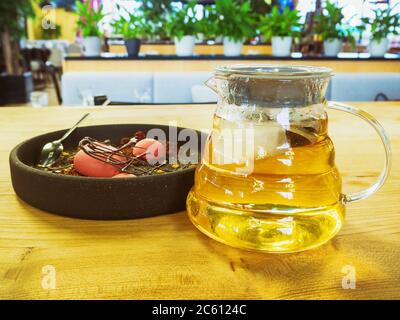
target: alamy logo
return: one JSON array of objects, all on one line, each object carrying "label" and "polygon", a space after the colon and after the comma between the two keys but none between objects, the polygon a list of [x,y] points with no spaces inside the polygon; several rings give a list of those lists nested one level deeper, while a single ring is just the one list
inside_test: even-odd
[{"label": "alamy logo", "polygon": [[344,275],[342,279],[342,288],[345,289],[356,289],[356,270],[354,266],[350,265],[346,265],[342,267],[341,271]]},{"label": "alamy logo", "polygon": [[47,5],[42,8],[42,22],[41,24],[43,29],[46,30],[50,29],[55,30],[56,28],[56,23],[55,25],[56,17],[56,11],[55,11],[53,6],[51,5]]},{"label": "alamy logo", "polygon": [[52,265],[46,265],[42,267],[42,278],[41,285],[44,290],[52,290],[56,289],[56,270],[54,266]]}]

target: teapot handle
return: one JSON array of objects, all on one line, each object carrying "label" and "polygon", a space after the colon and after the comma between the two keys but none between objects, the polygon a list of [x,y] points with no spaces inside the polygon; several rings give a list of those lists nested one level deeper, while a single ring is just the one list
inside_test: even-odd
[{"label": "teapot handle", "polygon": [[376,182],[366,189],[359,192],[353,194],[345,195],[343,200],[345,203],[349,203],[361,200],[367,198],[379,190],[386,180],[389,174],[392,162],[391,157],[391,148],[389,139],[385,131],[381,125],[373,116],[366,112],[355,107],[347,105],[342,103],[334,102],[328,102],[328,108],[337,110],[344,111],[359,117],[370,124],[378,134],[383,144],[385,152],[385,160],[383,168]]}]

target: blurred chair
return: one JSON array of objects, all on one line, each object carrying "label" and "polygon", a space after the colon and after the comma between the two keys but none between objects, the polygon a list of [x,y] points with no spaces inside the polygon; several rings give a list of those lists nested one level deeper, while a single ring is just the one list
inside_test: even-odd
[{"label": "blurred chair", "polygon": [[51,51],[51,53],[49,58],[48,61],[51,62],[52,66],[60,70],[62,69],[63,58],[64,54],[62,50],[58,48],[53,48],[49,50]]},{"label": "blurred chair", "polygon": [[58,103],[60,106],[62,103],[62,97],[60,89],[60,82],[59,82],[61,77],[60,73],[59,68],[55,67],[49,60],[46,64],[47,73],[49,74],[53,84],[55,90]]},{"label": "blurred chair", "polygon": [[27,70],[32,72],[32,75],[34,83],[35,89],[45,89],[48,77],[47,76],[46,63],[49,58],[51,53],[49,49],[45,48],[26,48],[20,51],[23,57],[24,64],[27,68]]}]

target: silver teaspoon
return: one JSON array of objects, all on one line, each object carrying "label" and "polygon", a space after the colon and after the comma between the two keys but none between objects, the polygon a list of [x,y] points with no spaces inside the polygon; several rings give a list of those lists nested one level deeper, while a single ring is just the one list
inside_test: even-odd
[{"label": "silver teaspoon", "polygon": [[86,113],[80,120],[63,135],[60,139],[50,142],[46,143],[43,147],[41,151],[39,163],[40,166],[44,167],[48,167],[55,163],[60,156],[64,149],[62,142],[66,139],[89,114],[90,113]]}]

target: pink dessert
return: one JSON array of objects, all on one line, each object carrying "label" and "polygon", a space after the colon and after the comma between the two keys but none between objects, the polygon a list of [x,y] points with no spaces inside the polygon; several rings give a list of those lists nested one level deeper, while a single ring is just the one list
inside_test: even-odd
[{"label": "pink dessert", "polygon": [[[117,167],[92,157],[87,154],[82,150],[81,150],[75,155],[73,164],[77,172],[85,176],[94,177],[112,177],[117,175],[122,171]],[[117,149],[104,143],[103,147],[109,149],[110,151],[114,151]],[[119,160],[123,161],[124,160],[122,156],[114,155],[113,158]]]},{"label": "pink dessert", "polygon": [[171,163],[168,161],[173,154],[177,152],[178,146],[170,141],[160,141],[150,138],[146,138],[146,134],[142,131],[136,131],[133,136],[122,137],[118,144],[112,145],[110,139],[100,140],[90,137],[85,137],[80,140],[78,144],[78,150],[67,150],[63,152],[58,161],[49,167],[45,167],[37,165],[39,169],[65,175],[104,178],[131,178],[155,175],[181,170],[195,165],[191,164],[186,164],[177,163],[175,158]]},{"label": "pink dessert", "polygon": [[165,145],[158,141],[154,139],[147,138],[142,140],[136,143],[136,144],[132,149],[132,154],[137,157],[142,157],[146,159],[148,161],[160,161],[166,158],[166,149]]}]

